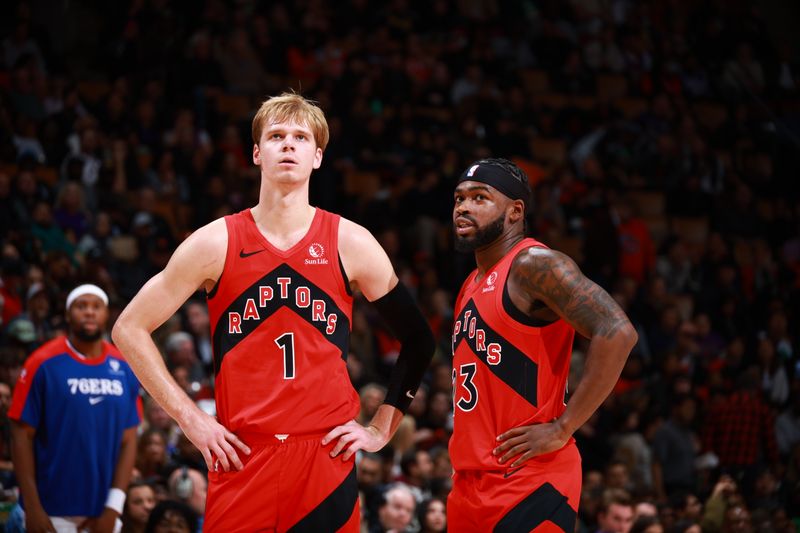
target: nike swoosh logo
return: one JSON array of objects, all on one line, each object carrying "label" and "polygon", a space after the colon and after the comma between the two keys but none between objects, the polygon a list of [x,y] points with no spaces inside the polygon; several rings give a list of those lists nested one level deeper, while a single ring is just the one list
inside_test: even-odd
[{"label": "nike swoosh logo", "polygon": [[93,398],[89,398],[89,401],[90,405],[95,405],[102,401],[103,401],[104,398],[102,397],[91,397]]},{"label": "nike swoosh logo", "polygon": [[523,468],[524,468],[524,466],[520,466],[513,470],[509,470],[504,473],[503,477],[506,478],[510,477],[512,475]]},{"label": "nike swoosh logo", "polygon": [[258,250],[251,252],[245,252],[244,249],[241,249],[239,255],[242,258],[246,258],[248,257],[262,252],[266,250],[263,249]]},{"label": "nike swoosh logo", "polygon": [[411,399],[414,399],[414,395],[411,392],[411,390],[409,390],[406,392],[406,396]]}]

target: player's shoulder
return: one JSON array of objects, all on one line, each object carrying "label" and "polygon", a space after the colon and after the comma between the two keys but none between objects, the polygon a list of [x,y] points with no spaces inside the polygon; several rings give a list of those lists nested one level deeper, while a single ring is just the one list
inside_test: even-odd
[{"label": "player's shoulder", "polygon": [[45,364],[59,357],[68,355],[65,339],[62,335],[47,342],[31,353],[25,362],[24,367],[26,373],[32,375]]},{"label": "player's shoulder", "polygon": [[513,259],[511,269],[512,273],[530,273],[554,271],[558,269],[572,267],[575,263],[571,258],[562,252],[547,247],[537,242],[533,242],[518,251]]},{"label": "player's shoulder", "polygon": [[59,336],[47,342],[31,353],[27,361],[37,361],[39,362],[47,360],[57,356],[67,354],[67,348],[64,336]]},{"label": "player's shoulder", "polygon": [[370,231],[358,224],[344,217],[340,217],[339,230],[338,228],[339,244],[340,250],[351,247],[357,249],[367,246],[377,245],[377,241]]}]

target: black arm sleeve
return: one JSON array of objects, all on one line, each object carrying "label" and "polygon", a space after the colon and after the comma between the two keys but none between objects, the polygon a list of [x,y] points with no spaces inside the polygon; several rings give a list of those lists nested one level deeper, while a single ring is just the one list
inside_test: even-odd
[{"label": "black arm sleeve", "polygon": [[384,403],[391,405],[405,413],[412,400],[429,365],[435,350],[435,341],[429,326],[408,290],[402,283],[398,282],[396,286],[384,296],[373,302],[379,313],[401,344],[399,355],[390,376],[390,380]]}]

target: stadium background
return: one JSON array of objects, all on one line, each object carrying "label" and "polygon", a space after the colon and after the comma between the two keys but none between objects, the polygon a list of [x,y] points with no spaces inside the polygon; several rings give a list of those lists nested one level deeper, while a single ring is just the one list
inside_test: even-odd
[{"label": "stadium background", "polygon": [[[510,157],[527,171],[535,192],[530,234],[571,256],[627,310],[641,337],[612,396],[576,436],[584,458],[585,484],[580,528],[593,532],[598,507],[614,488],[656,505],[664,528],[683,532],[693,520],[709,531],[791,531],[800,516],[800,375],[797,338],[800,308],[799,96],[797,6],[778,1],[582,0],[282,1],[119,1],[6,2],[0,18],[0,233],[2,320],[0,332],[0,379],[12,387],[26,354],[62,329],[65,292],[86,280],[108,291],[114,317],[189,232],[215,218],[256,204],[259,176],[251,161],[250,121],[260,101],[290,88],[318,101],[328,116],[332,137],[321,168],[311,176],[311,202],[363,224],[379,238],[404,282],[413,288],[441,346],[421,393],[391,447],[376,460],[385,469],[374,485],[364,480],[366,527],[376,527],[380,488],[398,479],[417,486],[420,497],[447,496],[449,471],[446,449],[450,403],[449,333],[454,293],[474,264],[470,256],[453,252],[449,218],[455,177],[475,158]],[[191,301],[155,335],[173,372],[191,395],[208,407],[210,348],[203,306]],[[398,348],[368,304],[356,302],[349,367],[368,414]],[[166,433],[161,457],[141,452],[136,468],[156,486],[180,463],[204,468],[172,427],[149,408],[150,423]],[[572,376],[579,376],[586,344],[578,340]],[[0,459],[10,460],[5,420]],[[661,482],[651,474],[654,461],[668,474]],[[736,487],[716,483],[723,473],[731,475]],[[736,509],[747,514],[746,524],[733,522]],[[14,485],[4,462],[4,489]]]}]

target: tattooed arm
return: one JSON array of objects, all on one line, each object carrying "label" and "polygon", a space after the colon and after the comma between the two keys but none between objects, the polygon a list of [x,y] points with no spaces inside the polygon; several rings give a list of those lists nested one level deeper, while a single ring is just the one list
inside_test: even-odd
[{"label": "tattooed arm", "polygon": [[627,358],[637,339],[637,334],[623,311],[607,292],[584,276],[574,261],[564,254],[550,249],[532,247],[520,252],[513,262],[508,280],[511,299],[518,308],[532,317],[547,320],[564,319],[581,334],[590,339],[583,376],[561,417],[551,423],[514,428],[499,436],[498,440],[503,442],[495,451],[502,463],[518,455],[522,454],[510,467],[515,467],[531,457],[559,449],[581,425],[585,423],[608,396],[618,379]]}]

